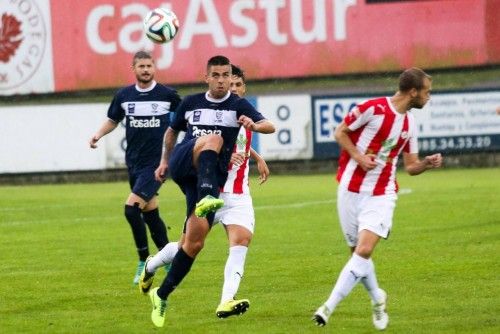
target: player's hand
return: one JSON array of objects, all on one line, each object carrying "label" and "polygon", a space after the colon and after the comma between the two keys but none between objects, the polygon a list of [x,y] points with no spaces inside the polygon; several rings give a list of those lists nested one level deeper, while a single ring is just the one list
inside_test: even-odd
[{"label": "player's hand", "polygon": [[238,123],[242,125],[245,129],[248,129],[253,131],[255,127],[255,124],[252,119],[244,115],[241,115],[238,120]]},{"label": "player's hand", "polygon": [[89,142],[90,148],[94,149],[98,147],[97,144],[97,143],[99,140],[99,138],[98,137],[94,135],[94,136],[90,138]]},{"label": "player's hand", "polygon": [[364,171],[368,171],[373,169],[377,166],[377,162],[375,160],[376,156],[373,154],[366,154],[360,156],[359,161],[357,161],[359,165]]},{"label": "player's hand", "polygon": [[244,153],[239,153],[235,152],[231,154],[230,163],[234,165],[239,167],[240,166],[244,163],[246,157]]},{"label": "player's hand", "polygon": [[155,177],[155,181],[156,180],[159,182],[164,182],[166,178],[166,174],[168,169],[168,165],[166,161],[163,159],[162,159],[159,166],[157,168],[154,173]]},{"label": "player's hand", "polygon": [[260,185],[266,182],[270,174],[269,168],[268,168],[267,164],[264,159],[259,159],[257,162],[257,168],[259,172],[259,185]]},{"label": "player's hand", "polygon": [[430,168],[437,168],[441,167],[442,163],[442,156],[440,153],[438,153],[428,156],[426,156],[425,159],[426,165]]}]

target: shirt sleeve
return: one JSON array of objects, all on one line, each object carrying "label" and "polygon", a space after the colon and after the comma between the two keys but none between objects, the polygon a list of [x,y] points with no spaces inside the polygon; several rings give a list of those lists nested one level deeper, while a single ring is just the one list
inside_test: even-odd
[{"label": "shirt sleeve", "polygon": [[181,101],[181,99],[177,91],[175,90],[172,91],[170,110],[171,112],[175,112],[179,105]]},{"label": "shirt sleeve", "polygon": [[373,113],[373,107],[367,103],[361,103],[352,108],[346,116],[345,115],[344,121],[348,127],[351,131],[355,131],[369,122],[370,118]]},{"label": "shirt sleeve", "polygon": [[169,95],[168,101],[170,102],[169,112],[167,120],[167,126],[171,126],[172,123],[175,117],[175,113],[180,103],[181,99],[177,92],[178,91],[172,90],[170,94]]},{"label": "shirt sleeve", "polygon": [[118,95],[115,95],[108,109],[107,116],[108,118],[117,123],[120,123],[123,119],[125,117],[125,113],[121,105],[121,101],[120,94],[116,94]]},{"label": "shirt sleeve", "polygon": [[244,115],[250,118],[256,123],[265,119],[265,117],[252,106],[248,100],[241,98],[238,102],[238,108],[236,109],[238,118],[242,115]]},{"label": "shirt sleeve", "polygon": [[187,122],[185,118],[185,114],[187,109],[187,105],[186,98],[179,103],[174,112],[172,122],[171,120],[170,127],[173,129],[177,131],[187,131]]},{"label": "shirt sleeve", "polygon": [[412,154],[418,154],[418,141],[416,137],[415,136],[411,136],[405,145],[403,149],[404,152]]}]

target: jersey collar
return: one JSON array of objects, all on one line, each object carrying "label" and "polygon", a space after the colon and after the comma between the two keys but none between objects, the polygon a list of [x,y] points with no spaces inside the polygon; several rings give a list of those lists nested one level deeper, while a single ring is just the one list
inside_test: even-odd
[{"label": "jersey collar", "polygon": [[209,96],[209,92],[208,90],[205,94],[205,98],[210,102],[219,103],[223,102],[228,99],[231,94],[231,91],[228,91],[226,95],[220,99],[215,99]]},{"label": "jersey collar", "polygon": [[151,85],[147,88],[144,89],[140,88],[136,83],[135,87],[137,91],[142,92],[148,92],[154,89],[156,85],[157,84],[155,80],[153,80]]},{"label": "jersey collar", "polygon": [[397,111],[395,107],[391,101],[391,99],[390,97],[386,97],[386,100],[388,105],[390,109],[394,114],[398,116],[402,116],[404,117],[406,113],[402,114]]}]

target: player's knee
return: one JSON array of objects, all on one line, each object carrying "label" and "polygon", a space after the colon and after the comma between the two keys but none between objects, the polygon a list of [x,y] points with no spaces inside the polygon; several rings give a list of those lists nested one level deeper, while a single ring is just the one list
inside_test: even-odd
[{"label": "player's knee", "polygon": [[223,144],[223,139],[221,136],[217,135],[208,135],[206,139],[205,140],[203,147],[205,149],[207,149],[219,151]]},{"label": "player's knee", "polygon": [[362,244],[358,244],[355,249],[355,253],[360,256],[367,259],[370,258],[373,251],[373,247],[370,245]]},{"label": "player's knee", "polygon": [[132,207],[132,205],[125,205],[124,212],[125,217],[129,220],[132,219],[139,217],[140,217],[141,213],[141,210],[139,206],[139,203],[135,203]]},{"label": "player's knee", "polygon": [[189,241],[191,242],[186,241],[185,242],[182,247],[183,247],[190,256],[195,256],[203,249],[204,245],[204,241]]},{"label": "player's knee", "polygon": [[251,239],[251,236],[241,236],[239,237],[234,239],[232,243],[235,246],[243,246],[248,247],[250,243]]}]

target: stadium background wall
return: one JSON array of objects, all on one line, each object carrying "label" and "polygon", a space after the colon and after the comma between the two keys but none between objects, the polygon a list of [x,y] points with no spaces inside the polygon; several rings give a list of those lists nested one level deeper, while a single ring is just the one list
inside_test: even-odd
[{"label": "stadium background wall", "polygon": [[[247,70],[248,79],[253,80],[396,71],[411,66],[433,69],[500,64],[500,0],[406,1],[393,1],[387,2],[359,0],[274,1],[192,0],[181,1],[145,0],[90,0],[84,1],[24,0],[20,1],[2,1],[0,15],[10,27],[8,36],[3,37],[12,42],[0,51],[0,95],[60,92],[101,89],[120,86],[133,80],[132,74],[124,69],[129,67],[131,54],[141,49],[151,50],[157,60],[159,81],[180,84],[196,83],[203,79],[200,75],[199,64],[204,64],[208,55],[222,53]],[[173,43],[155,46],[143,36],[142,19],[149,9],[160,6],[171,6],[180,20],[181,28]],[[391,24],[387,24],[387,17],[391,17]]]},{"label": "stadium background wall", "polygon": [[[126,176],[124,169],[124,126],[120,127],[102,139],[97,150],[90,150],[87,142],[89,137],[106,117],[107,103],[65,104],[37,106],[14,106],[0,107],[0,113],[4,120],[0,125],[0,133],[10,140],[0,147],[0,154],[3,158],[0,167],[0,183],[14,183],[123,180]],[[269,163],[274,173],[292,173],[331,172],[335,171],[339,148],[333,137],[333,132],[352,105],[369,97],[382,95],[373,93],[361,95],[284,95],[249,97],[250,101],[276,125],[278,131],[271,135],[256,135],[252,145]],[[414,112],[419,130],[419,142],[421,153],[443,152],[447,166],[500,166],[500,116],[494,111],[500,104],[500,90],[488,90],[435,92],[425,109]]]}]

